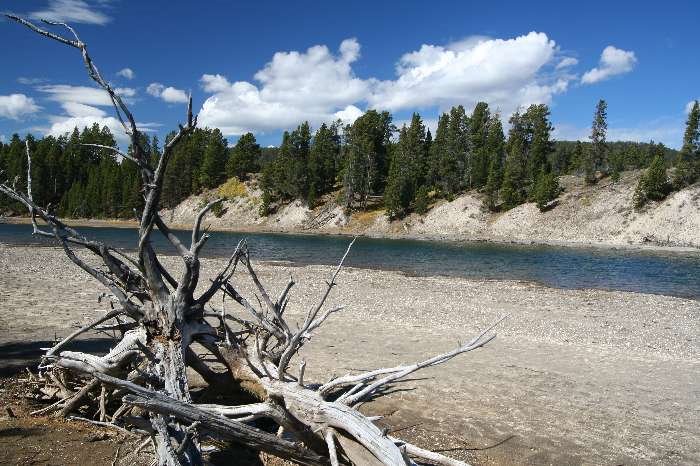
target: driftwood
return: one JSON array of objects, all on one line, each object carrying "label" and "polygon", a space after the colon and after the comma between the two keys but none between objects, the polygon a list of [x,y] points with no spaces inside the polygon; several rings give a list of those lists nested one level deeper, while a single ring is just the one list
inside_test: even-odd
[{"label": "driftwood", "polygon": [[[138,165],[143,185],[144,207],[141,214],[134,258],[101,242],[88,239],[32,199],[31,158],[27,143],[28,172],[26,193],[9,183],[0,183],[0,192],[25,205],[32,219],[34,234],[56,239],[71,261],[107,288],[113,310],[69,335],[45,353],[40,370],[52,404],[40,412],[50,411],[151,436],[158,465],[191,465],[203,463],[203,445],[212,440],[225,440],[303,464],[318,465],[356,464],[415,465],[413,458],[448,465],[465,464],[392,437],[356,409],[359,403],[381,395],[390,387],[423,368],[442,364],[461,354],[480,348],[493,339],[492,326],[456,349],[416,363],[337,377],[320,386],[304,381],[305,362],[294,363],[301,348],[332,314],[342,309],[325,306],[354,240],[327,281],[322,295],[297,326],[284,317],[294,283],[292,279],[275,300],[258,279],[245,240],[236,247],[222,271],[200,293],[200,254],[210,236],[201,229],[205,216],[220,200],[210,203],[199,212],[187,246],[161,220],[159,209],[164,174],[173,150],[197,126],[190,96],[185,122],[168,142],[154,168],[142,147],[139,129],[126,104],[99,72],[75,30],[63,23],[44,22],[64,29],[70,37],[53,33],[14,15],[6,16],[37,33],[80,51],[89,76],[109,95],[117,116],[132,143],[129,154],[109,147],[126,162]],[[65,350],[83,332],[97,329],[121,331],[121,338],[110,352],[102,356]],[[213,392],[242,395],[251,401],[240,404],[201,404],[194,401],[186,371],[189,367],[201,375]],[[162,265],[150,242],[155,229],[165,237],[182,260],[182,272],[177,278]],[[232,279],[237,268],[250,277],[260,297],[256,305],[240,294]],[[216,308],[214,298],[223,296],[238,303],[242,312],[235,315]],[[195,341],[211,353],[206,363],[191,347]],[[81,255],[91,253],[97,261],[82,260]]]}]

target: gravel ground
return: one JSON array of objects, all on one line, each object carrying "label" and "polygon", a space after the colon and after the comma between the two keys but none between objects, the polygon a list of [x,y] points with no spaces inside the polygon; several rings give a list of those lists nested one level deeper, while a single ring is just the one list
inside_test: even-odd
[{"label": "gravel ground", "polygon": [[[524,282],[472,280],[436,277],[408,277],[396,272],[346,269],[328,305],[344,303],[347,309],[334,315],[306,347],[307,379],[325,380],[332,374],[418,360],[452,348],[504,314],[511,315],[498,329],[498,338],[487,347],[422,373],[426,377],[406,384],[407,389],[363,406],[367,412],[385,414],[385,421],[396,433],[432,448],[456,449],[449,453],[483,464],[698,464],[700,460],[700,391],[697,374],[700,367],[700,346],[697,341],[700,318],[700,302],[664,296],[594,290],[558,290]],[[0,245],[0,362],[5,370],[25,365],[34,340],[49,340],[66,335],[72,326],[93,316],[105,306],[96,301],[101,288],[72,266],[59,250],[51,248],[33,249]],[[291,273],[297,282],[288,314],[297,319],[320,294],[330,267],[321,266],[294,267],[278,264],[259,264],[260,278],[277,294]],[[221,266],[223,260],[205,260],[203,283]],[[241,277],[240,288],[250,292],[250,284]],[[177,265],[177,258],[166,258],[165,263]]]}]

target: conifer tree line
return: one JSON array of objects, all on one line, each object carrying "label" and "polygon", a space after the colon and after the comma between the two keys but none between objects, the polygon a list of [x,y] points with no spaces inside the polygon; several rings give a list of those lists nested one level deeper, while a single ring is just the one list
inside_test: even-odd
[{"label": "conifer tree line", "polygon": [[667,173],[667,162],[660,152],[653,157],[648,168],[641,176],[634,194],[634,207],[640,208],[650,201],[661,201],[672,191],[681,189],[691,185],[700,179],[700,104],[696,99],[691,107],[686,123],[682,146],[674,160],[674,169],[670,178]]},{"label": "conifer tree line", "polygon": [[[384,207],[389,218],[400,218],[412,212],[424,213],[437,198],[451,199],[468,190],[480,191],[485,207],[493,211],[509,209],[532,200],[544,211],[559,194],[558,175],[577,174],[591,184],[608,175],[615,182],[621,171],[634,168],[663,167],[675,166],[672,178],[662,183],[647,181],[659,193],[688,186],[700,177],[698,122],[700,111],[696,102],[689,115],[682,148],[678,152],[657,143],[607,142],[607,105],[602,99],[596,107],[589,142],[553,141],[549,106],[538,103],[511,115],[506,129],[499,114],[480,101],[469,114],[461,104],[440,115],[434,136],[417,112],[400,129],[395,126],[391,113],[369,110],[348,126],[339,121],[312,129],[308,122],[301,123],[296,129],[284,132],[279,147],[261,148],[252,132],[242,135],[232,148],[218,129],[196,129],[173,153],[163,188],[163,205],[171,208],[191,195],[216,187],[230,178],[249,179],[254,173],[263,192],[261,212],[267,214],[286,202],[299,198],[313,207],[324,194],[336,193],[336,200],[348,210]],[[132,164],[122,162],[108,149],[85,146],[92,143],[116,148],[116,141],[108,128],[95,125],[58,137],[48,136],[38,139],[27,135],[32,153],[32,166],[36,200],[68,217],[130,218],[142,208],[141,180]],[[26,178],[26,156],[23,140],[16,134],[5,144],[0,143],[0,168],[6,177],[22,184]],[[158,137],[144,138],[143,144],[154,161],[161,155]],[[16,210],[5,200],[0,200],[0,213]],[[651,194],[638,199],[653,199],[661,194]]]},{"label": "conifer tree line", "polygon": [[[140,192],[140,177],[134,164],[122,164],[113,155],[113,150],[91,147],[84,144],[97,144],[116,148],[116,141],[107,127],[101,128],[96,124],[80,131],[76,128],[72,133],[59,137],[47,136],[41,139],[27,136],[32,157],[33,194],[35,202],[43,206],[50,206],[56,212],[69,217],[133,217],[133,209],[141,209],[143,202]],[[15,133],[8,143],[0,146],[0,167],[4,178],[12,181],[25,190],[27,163],[25,142]],[[6,197],[0,200],[0,212],[21,212],[21,207],[12,204]],[[158,141],[155,137],[152,141],[144,141],[149,151],[157,151]]]},{"label": "conifer tree line", "polygon": [[[49,206],[62,216],[77,218],[134,218],[135,212],[140,212],[143,206],[141,178],[134,163],[124,163],[109,149],[93,147],[87,144],[117,147],[116,140],[108,128],[95,125],[60,137],[47,136],[38,140],[29,134],[26,138],[29,142],[32,159],[33,192],[35,201],[44,206]],[[163,193],[163,205],[169,207],[202,190],[217,187],[229,177],[256,171],[261,152],[252,134],[244,135],[235,147],[228,149],[226,140],[218,129],[196,129],[174,152],[164,180]],[[5,179],[14,180],[24,189],[27,165],[25,142],[16,133],[7,144],[0,144],[0,168]],[[155,164],[161,153],[158,138],[143,136],[142,146]],[[0,201],[0,213],[22,212],[22,208],[2,197]],[[174,135],[168,134],[166,141]]]}]

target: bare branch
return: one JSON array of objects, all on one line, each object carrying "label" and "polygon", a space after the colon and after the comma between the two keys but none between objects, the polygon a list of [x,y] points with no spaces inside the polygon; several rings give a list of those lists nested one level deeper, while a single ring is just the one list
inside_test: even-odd
[{"label": "bare branch", "polygon": [[251,264],[247,244],[244,251],[244,263],[253,282],[262,296],[267,307],[274,317],[273,321],[277,325],[287,338],[291,337],[291,332],[286,322],[282,317],[277,306],[272,301],[267,291],[261,283]]},{"label": "bare branch", "polygon": [[135,158],[128,154],[121,151],[117,148],[110,146],[100,144],[82,143],[80,145],[82,146],[100,148],[110,150],[127,160],[134,162],[139,168],[143,168],[153,171],[148,165],[144,165],[144,161]]},{"label": "bare branch", "polygon": [[124,380],[102,374],[96,373],[95,377],[105,383],[125,389],[132,393],[124,398],[125,402],[162,415],[174,416],[188,423],[198,422],[206,429],[257,449],[285,458],[290,458],[303,464],[316,465],[329,463],[324,458],[300,445],[278,438],[274,435],[206,411],[188,403],[183,402]]},{"label": "bare branch", "polygon": [[74,40],[66,39],[58,35],[42,29],[18,16],[11,14],[5,14],[5,16],[23,25],[40,34],[57,41],[76,48],[80,48],[80,44],[79,40]]},{"label": "bare branch", "polygon": [[299,376],[297,382],[298,385],[302,387],[304,386],[304,374],[306,366],[306,361],[302,360],[300,364],[299,371]]},{"label": "bare branch", "polygon": [[200,234],[201,224],[204,217],[214,206],[224,201],[222,197],[217,199],[208,203],[205,207],[200,210],[197,216],[192,230],[192,234],[190,250],[192,254],[196,254],[199,250],[201,248],[200,241],[203,246],[202,238],[200,238]]},{"label": "bare branch", "polygon": [[190,252],[173,232],[162,220],[160,216],[156,213],[154,216],[154,221],[159,230],[163,235],[170,243],[176,250],[179,255],[183,258],[190,256]]},{"label": "bare branch", "polygon": [[406,452],[410,455],[423,459],[428,460],[436,464],[446,466],[469,466],[469,464],[464,462],[453,459],[440,454],[426,450],[404,441],[393,437],[388,437],[399,446],[404,447]]},{"label": "bare branch", "polygon": [[339,466],[338,457],[335,442],[335,432],[333,428],[328,428],[325,430],[324,437],[328,448],[331,466]]},{"label": "bare branch", "polygon": [[211,284],[207,291],[202,294],[197,300],[197,303],[202,306],[209,302],[214,295],[228,282],[233,275],[242,253],[242,247],[245,242],[245,239],[240,240],[230,257],[226,265],[222,271],[218,273],[214,280],[212,280]]},{"label": "bare branch", "polygon": [[[157,465],[202,464],[199,432],[217,439],[228,439],[302,464],[335,465],[346,459],[357,464],[415,465],[409,455],[450,466],[463,464],[393,438],[373,423],[377,418],[363,415],[354,406],[368,397],[386,393],[386,387],[418,370],[446,362],[457,355],[481,347],[494,338],[490,327],[466,345],[420,362],[340,377],[320,386],[305,382],[306,360],[301,361],[297,378],[287,372],[290,362],[317,329],[343,306],[326,309],[329,296],[356,238],[351,241],[316,304],[307,309],[304,319],[294,332],[283,316],[294,284],[292,276],[275,301],[257,276],[245,239],[240,242],[225,265],[202,295],[194,298],[200,274],[199,254],[209,236],[203,226],[205,216],[221,199],[214,200],[199,211],[193,226],[188,248],[159,215],[164,178],[168,163],[181,143],[196,129],[197,120],[192,111],[192,97],[188,99],[186,121],[166,144],[155,168],[151,168],[134,118],[121,97],[101,75],[76,31],[65,23],[45,21],[47,25],[64,27],[67,37],[54,34],[14,15],[7,16],[35,32],[80,50],[90,78],[109,95],[117,117],[132,140],[128,153],[100,143],[83,145],[105,150],[136,163],[141,174],[145,204],[140,215],[136,259],[101,242],[91,241],[50,213],[51,209],[38,207],[32,195],[32,164],[29,141],[25,141],[27,152],[27,193],[22,193],[13,183],[0,183],[0,192],[28,207],[35,234],[57,239],[70,260],[109,289],[111,311],[76,330],[44,353],[39,380],[32,380],[49,399],[61,398],[46,409],[60,409],[64,415],[80,409],[100,421],[83,420],[112,428],[118,421],[132,432],[149,434],[153,442]],[[188,379],[188,366],[203,377],[212,393],[231,393],[228,403],[235,398],[240,389],[261,402],[245,405],[194,405]],[[69,343],[89,330],[118,330],[122,336],[108,354],[100,355],[64,350]],[[172,245],[186,264],[178,282],[158,259],[150,239],[155,226]],[[241,259],[253,283],[257,308],[239,293],[232,280]],[[243,424],[263,416],[281,426],[277,436]],[[248,312],[244,319],[227,314],[224,300],[231,298]],[[220,312],[207,304],[221,291],[223,296]],[[339,399],[328,401],[329,393],[338,389],[346,391]],[[99,265],[79,253],[85,249],[100,260]],[[122,402],[109,417],[115,400],[127,393]],[[201,354],[191,345],[196,342],[210,352]],[[122,322],[118,316],[124,312],[132,321]],[[233,321],[242,327],[231,330],[227,324]],[[208,318],[216,318],[221,324],[214,327]]]},{"label": "bare branch", "polygon": [[345,260],[357,238],[355,236],[348,246],[337,267],[331,277],[330,281],[327,282],[327,287],[320,301],[314,308],[310,309],[300,330],[295,333],[287,345],[280,359],[278,366],[278,372],[282,375],[286,369],[292,357],[299,349],[303,342],[302,338],[306,335],[310,328],[326,301],[332,289],[335,285],[335,281],[342,267]]},{"label": "bare branch", "polygon": [[45,356],[50,356],[56,353],[64,347],[78,336],[86,332],[100,324],[115,317],[124,313],[124,309],[118,309],[109,312],[103,316],[89,324],[85,325],[68,336],[60,342],[54,346],[46,352]]}]

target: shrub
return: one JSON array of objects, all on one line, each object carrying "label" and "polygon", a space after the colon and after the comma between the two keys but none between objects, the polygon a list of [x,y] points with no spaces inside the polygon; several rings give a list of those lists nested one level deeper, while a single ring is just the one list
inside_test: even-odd
[{"label": "shrub", "polygon": [[311,182],[306,198],[307,204],[310,209],[314,208],[316,204],[318,196],[317,197],[317,192],[315,183]]},{"label": "shrub", "polygon": [[425,214],[428,210],[429,204],[429,194],[427,186],[421,186],[416,193],[416,197],[414,203],[415,212],[421,215]]},{"label": "shrub", "polygon": [[558,182],[558,178],[554,173],[550,172],[548,173],[543,170],[537,178],[535,185],[533,189],[532,197],[540,211],[544,211],[550,203],[552,201],[558,196],[561,190]]},{"label": "shrub", "polygon": [[697,167],[687,160],[681,159],[677,162],[673,175],[672,184],[674,189],[682,189],[693,184],[697,179],[698,173]]},{"label": "shrub", "polygon": [[229,200],[237,197],[241,197],[247,195],[247,190],[244,183],[240,181],[235,177],[229,179],[223,184],[218,188],[218,192],[219,196]]},{"label": "shrub", "polygon": [[387,183],[384,195],[384,203],[387,215],[391,220],[403,217],[406,213],[413,197],[411,180],[406,176],[399,176]]},{"label": "shrub", "polygon": [[220,218],[223,216],[227,209],[223,206],[223,202],[219,202],[213,206],[211,210],[211,211],[216,218]]},{"label": "shrub", "polygon": [[666,173],[665,162],[661,156],[657,155],[653,160],[649,167],[640,178],[639,182],[635,191],[633,200],[634,207],[638,209],[642,207],[649,201],[659,201],[664,199],[671,191],[671,187]]},{"label": "shrub", "polygon": [[259,215],[263,217],[268,216],[271,212],[270,206],[272,198],[269,192],[265,190],[262,195],[261,199],[261,203],[259,209]]}]

